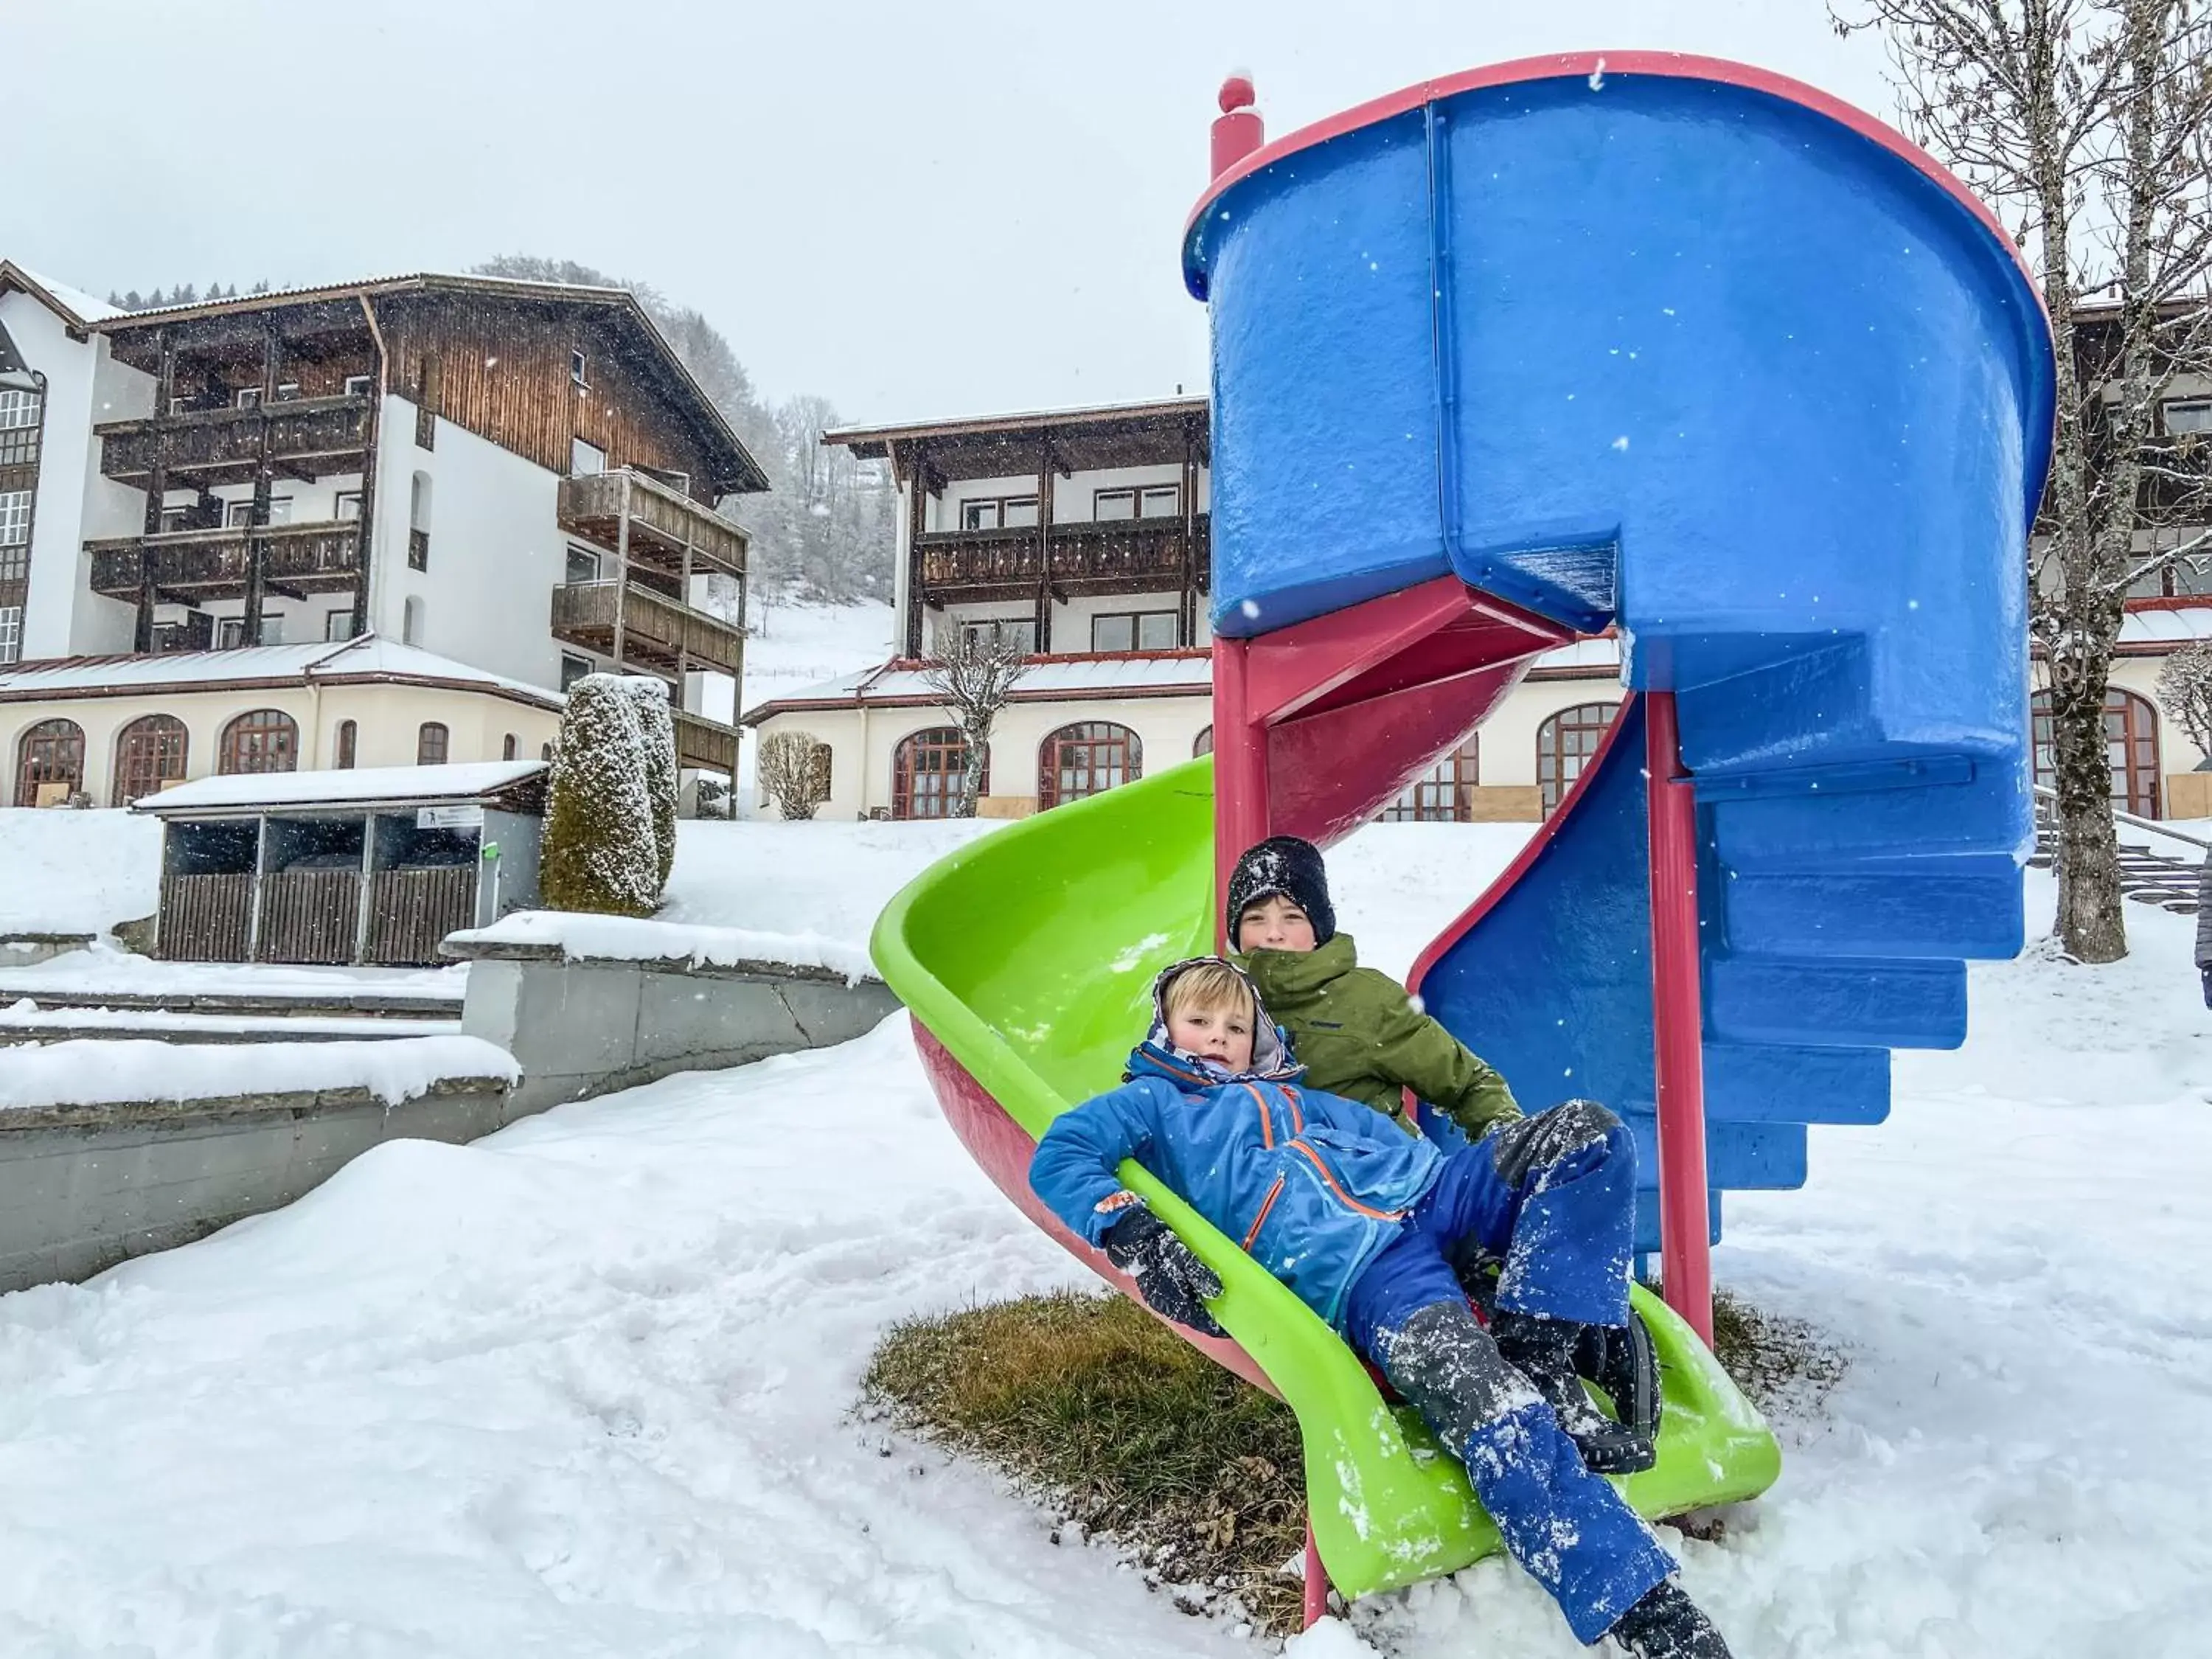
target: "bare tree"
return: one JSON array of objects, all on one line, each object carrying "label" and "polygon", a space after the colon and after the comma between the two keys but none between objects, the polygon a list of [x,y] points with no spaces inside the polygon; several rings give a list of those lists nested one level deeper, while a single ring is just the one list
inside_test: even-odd
[{"label": "bare tree", "polygon": [[966,756],[959,797],[953,805],[953,817],[971,817],[975,812],[992,729],[999,711],[1005,707],[1014,687],[1033,665],[1012,632],[987,627],[962,629],[939,638],[937,653],[926,660],[921,671],[923,682],[941,701],[963,735]]},{"label": "bare tree", "polygon": [[774,800],[785,820],[811,820],[830,793],[829,748],[810,732],[794,730],[775,732],[761,740],[757,757],[757,775],[761,791]]},{"label": "bare tree", "polygon": [[2212,756],[2212,641],[2199,641],[2181,647],[2167,656],[2156,683],[2160,702],[2199,750]]},{"label": "bare tree", "polygon": [[2204,372],[2212,340],[2205,285],[2212,252],[2212,41],[2205,0],[1831,0],[1830,15],[1840,33],[1880,29],[1893,58],[1902,118],[1913,136],[1964,176],[2006,221],[2034,268],[2057,341],[2056,441],[2031,562],[2031,633],[2041,653],[2051,704],[2060,841],[2057,933],[2069,955],[2089,963],[2126,954],[2103,714],[2111,661],[2131,587],[2208,549],[2204,529],[2172,535],[2179,496],[2202,497],[2203,471],[2158,430],[2160,398],[2177,375]]}]

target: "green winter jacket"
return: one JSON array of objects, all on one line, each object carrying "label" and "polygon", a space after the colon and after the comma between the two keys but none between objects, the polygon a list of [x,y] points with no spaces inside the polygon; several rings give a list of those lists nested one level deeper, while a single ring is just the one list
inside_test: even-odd
[{"label": "green winter jacket", "polygon": [[1504,1079],[1459,1042],[1437,1021],[1416,1008],[1404,988],[1384,974],[1358,965],[1353,939],[1340,932],[1310,953],[1262,950],[1231,958],[1255,980],[1267,1012],[1291,1038],[1295,1057],[1306,1066],[1305,1085],[1356,1100],[1388,1115],[1409,1131],[1401,1089],[1442,1109],[1472,1139],[1500,1121],[1521,1115]]}]

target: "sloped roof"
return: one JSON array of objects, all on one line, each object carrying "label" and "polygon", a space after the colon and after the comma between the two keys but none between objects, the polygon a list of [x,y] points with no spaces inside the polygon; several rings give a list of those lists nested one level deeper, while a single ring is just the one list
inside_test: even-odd
[{"label": "sloped roof", "polygon": [[321,641],[158,654],[125,654],[30,660],[0,670],[0,702],[183,692],[230,686],[281,686],[387,680],[476,690],[556,710],[565,705],[562,694],[415,647],[368,635],[344,642]]},{"label": "sloped roof", "polygon": [[210,775],[141,799],[133,808],[161,816],[224,809],[249,809],[276,805],[408,804],[475,801],[498,795],[545,769],[545,763],[535,759],[301,772]]},{"label": "sloped roof", "polygon": [[[1203,649],[1154,653],[1104,653],[1039,659],[1008,695],[1012,702],[1067,700],[1071,698],[1210,695],[1211,653]],[[927,684],[920,663],[896,658],[890,662],[764,702],[744,713],[738,723],[750,726],[787,710],[874,705],[934,706],[942,701]]]},{"label": "sloped roof", "polygon": [[94,324],[125,314],[118,308],[68,285],[53,281],[9,259],[0,259],[0,292],[10,288],[27,293],[46,306],[73,329],[81,331]]}]

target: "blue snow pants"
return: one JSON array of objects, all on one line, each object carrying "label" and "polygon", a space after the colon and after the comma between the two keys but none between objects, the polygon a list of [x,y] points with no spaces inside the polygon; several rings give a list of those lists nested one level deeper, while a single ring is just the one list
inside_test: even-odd
[{"label": "blue snow pants", "polygon": [[[1497,1297],[1500,1308],[1588,1323],[1625,1325],[1635,1202],[1635,1146],[1626,1127],[1607,1109],[1579,1100],[1504,1127],[1447,1157],[1435,1184],[1350,1289],[1344,1310],[1345,1334],[1358,1351],[1372,1358],[1467,1464],[1471,1481],[1516,1560],[1555,1598],[1579,1641],[1594,1644],[1629,1607],[1675,1570],[1654,1534],[1605,1479],[1589,1473],[1550,1407],[1510,1370],[1471,1314],[1450,1262],[1470,1237],[1505,1261]],[[1455,1350],[1438,1361],[1439,1341]]]}]

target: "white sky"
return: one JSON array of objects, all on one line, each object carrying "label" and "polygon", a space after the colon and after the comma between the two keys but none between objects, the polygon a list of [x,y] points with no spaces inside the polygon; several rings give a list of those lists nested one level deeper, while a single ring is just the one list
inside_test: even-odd
[{"label": "white sky", "polygon": [[1886,116],[1892,108],[1878,45],[1835,40],[1820,0],[1181,0],[1077,7],[1034,0],[864,0],[773,6],[738,0],[0,0],[12,149],[0,197],[0,252],[88,291],[264,279],[281,284],[465,265],[501,252],[568,257],[655,283],[721,327],[766,395],[822,392],[851,420],[896,420],[1198,392],[1206,380],[1204,313],[1180,289],[1178,234],[1204,179],[1215,88],[1232,69],[1253,74],[1272,136],[1420,78],[1545,51],[1653,47],[1730,56],[1799,77]]}]

